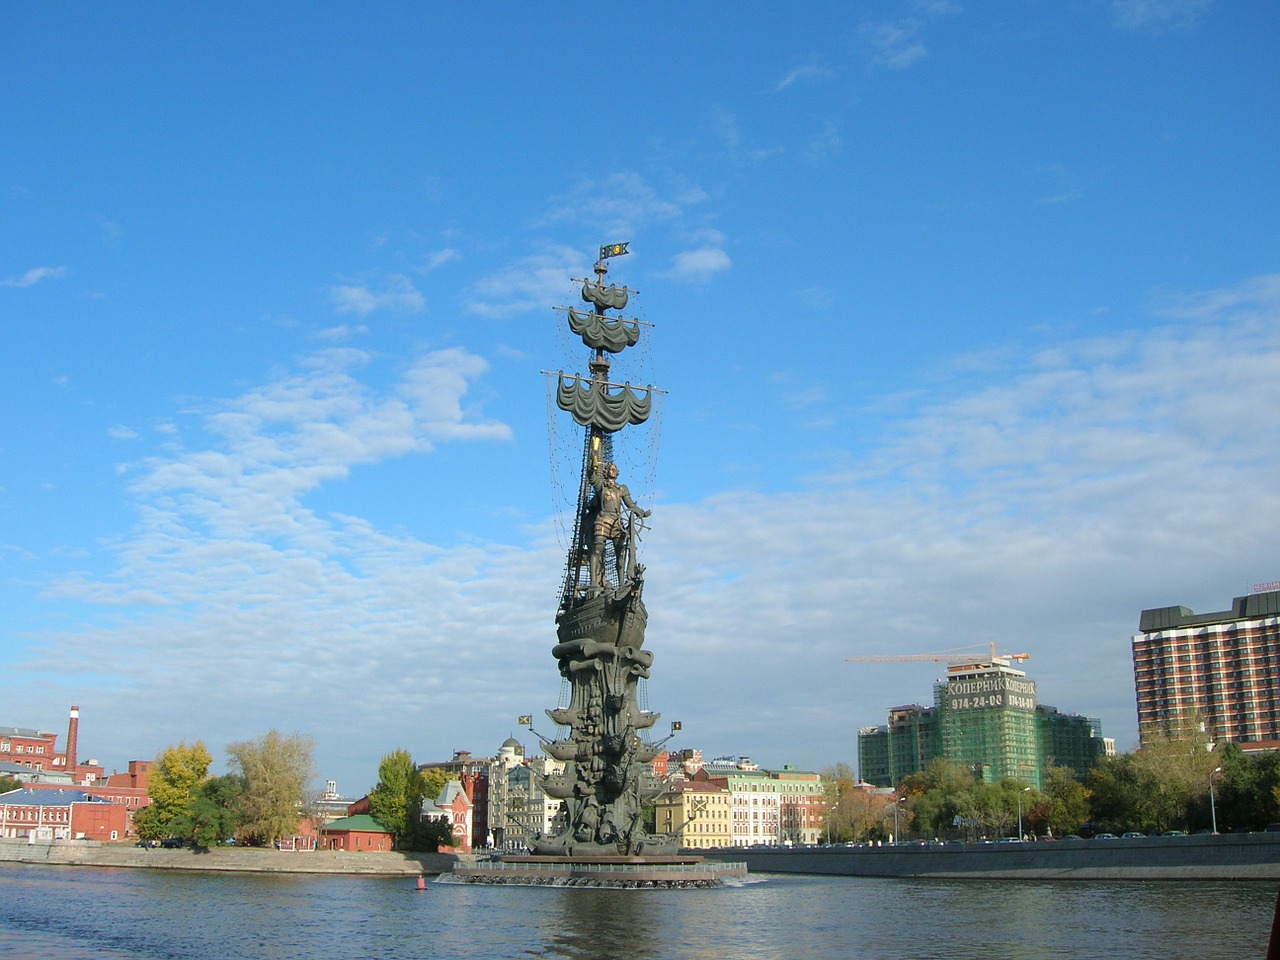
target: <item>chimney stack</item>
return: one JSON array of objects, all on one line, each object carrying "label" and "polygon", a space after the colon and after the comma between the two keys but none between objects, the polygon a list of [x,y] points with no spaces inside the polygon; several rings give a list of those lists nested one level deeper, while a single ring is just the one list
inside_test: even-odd
[{"label": "chimney stack", "polygon": [[75,780],[77,761],[77,750],[79,707],[73,705],[70,710],[70,714],[67,738],[66,753],[66,770],[71,776],[74,784]]}]

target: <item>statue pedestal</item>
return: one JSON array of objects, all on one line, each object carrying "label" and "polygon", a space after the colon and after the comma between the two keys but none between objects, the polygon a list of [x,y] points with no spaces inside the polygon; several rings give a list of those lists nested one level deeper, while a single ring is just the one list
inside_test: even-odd
[{"label": "statue pedestal", "polygon": [[667,887],[697,887],[720,886],[725,879],[746,877],[747,871],[745,863],[710,861],[696,855],[678,856],[610,856],[588,857],[552,856],[506,856],[498,860],[455,864],[453,874],[460,879],[472,883],[638,888]]}]

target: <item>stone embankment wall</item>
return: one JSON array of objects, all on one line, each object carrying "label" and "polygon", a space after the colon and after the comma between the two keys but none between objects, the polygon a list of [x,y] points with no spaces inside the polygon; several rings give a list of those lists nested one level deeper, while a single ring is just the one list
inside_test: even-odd
[{"label": "stone embankment wall", "polygon": [[269,849],[221,847],[202,852],[189,849],[142,848],[131,844],[106,844],[90,841],[63,841],[30,844],[24,840],[0,839],[0,861],[66,865],[211,871],[353,874],[411,876],[449,872],[458,858],[450,855],[425,853],[318,851],[312,852],[288,852]]},{"label": "stone embankment wall", "polygon": [[708,857],[746,862],[752,873],[786,873],[911,878],[1060,879],[1101,880],[1218,879],[1280,880],[1280,833],[1234,835],[1015,843],[924,845],[905,844],[868,847],[733,849],[705,852]]}]

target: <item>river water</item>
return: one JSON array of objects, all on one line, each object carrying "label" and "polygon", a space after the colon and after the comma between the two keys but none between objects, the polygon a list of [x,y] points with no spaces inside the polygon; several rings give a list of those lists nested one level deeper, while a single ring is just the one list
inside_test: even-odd
[{"label": "river water", "polygon": [[0,956],[28,960],[171,960],[242,958],[273,960],[380,960],[384,958],[573,958],[577,960],[844,960],[848,958],[945,958],[951,960],[1082,958],[1241,960],[1265,955],[1277,890],[1273,882],[1096,882],[932,881],[766,875],[716,890],[627,890],[484,886],[432,881],[419,893],[412,878],[231,874],[0,864]]}]

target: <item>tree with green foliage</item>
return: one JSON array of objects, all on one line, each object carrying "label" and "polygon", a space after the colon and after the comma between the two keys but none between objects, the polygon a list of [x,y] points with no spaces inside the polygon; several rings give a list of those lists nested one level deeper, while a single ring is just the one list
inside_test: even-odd
[{"label": "tree with green foliage", "polygon": [[1128,753],[1111,757],[1104,757],[1091,768],[1087,778],[1087,787],[1090,797],[1090,825],[1099,831],[1122,832],[1129,829],[1129,824],[1135,822],[1132,812],[1139,802],[1139,793],[1143,789]]},{"label": "tree with green foliage", "polygon": [[897,788],[898,796],[906,798],[911,811],[914,827],[920,832],[936,837],[953,834],[956,829],[954,825],[957,817],[967,825],[975,824],[980,820],[981,804],[974,791],[976,782],[971,768],[936,757],[921,772],[903,777]]},{"label": "tree with green foliage", "polygon": [[413,847],[421,815],[426,786],[425,777],[416,767],[409,753],[401,748],[381,758],[378,770],[379,781],[369,794],[370,815],[392,834],[395,845],[402,849]]},{"label": "tree with green foliage", "polygon": [[21,782],[12,776],[6,775],[0,776],[0,793],[4,793],[21,788]]},{"label": "tree with green foliage", "polygon": [[243,778],[229,774],[219,777],[208,778],[199,786],[189,815],[184,815],[175,821],[175,834],[190,838],[197,847],[208,848],[235,835],[240,825],[238,802],[246,787]]},{"label": "tree with green foliage", "polygon": [[868,789],[855,786],[853,790],[841,793],[839,803],[836,811],[837,819],[833,827],[832,842],[862,842],[874,836],[881,821],[885,805],[883,795],[879,795]]},{"label": "tree with green foliage", "polygon": [[429,768],[420,771],[422,782],[423,796],[427,799],[434,801],[439,798],[450,778],[447,772],[439,768]]},{"label": "tree with green foliage", "polygon": [[152,803],[135,814],[134,822],[140,837],[149,840],[189,835],[177,832],[189,824],[198,789],[205,779],[212,757],[201,740],[189,747],[183,742],[167,748],[152,764],[148,784],[148,793]]},{"label": "tree with green foliage", "polygon": [[1074,834],[1090,819],[1090,793],[1071,768],[1050,763],[1042,772],[1042,793],[1040,799],[1034,804],[1037,821],[1052,835],[1059,836]]},{"label": "tree with green foliage", "polygon": [[306,786],[315,778],[312,739],[300,734],[283,735],[274,729],[255,740],[232,743],[227,748],[231,766],[243,779],[244,788],[236,803],[240,817],[240,833],[250,844],[269,844],[296,831]]},{"label": "tree with green foliage", "polygon": [[[938,758],[930,762],[923,771],[906,776],[900,781],[896,791],[902,801],[898,815],[900,829],[905,836],[908,822],[916,833],[934,837],[962,835],[975,838],[980,835],[999,837],[1016,833],[1019,807],[1022,811],[1024,833],[1036,820],[1036,810],[1044,799],[1024,782],[1013,778],[1003,778],[995,784],[977,780],[971,767]],[[893,809],[889,806],[885,821],[892,830]]]},{"label": "tree with green foliage", "polygon": [[1028,826],[1028,815],[1032,813],[1038,795],[1034,789],[1029,789],[1026,782],[1014,778],[1006,777],[993,784],[981,784],[987,788],[987,821],[992,836],[1000,837],[1018,836],[1018,810],[1022,810],[1022,829],[1025,834]]},{"label": "tree with green foliage", "polygon": [[1189,830],[1201,819],[1197,813],[1203,803],[1203,823],[1208,826],[1208,794],[1209,774],[1220,764],[1209,737],[1200,724],[1182,723],[1169,736],[1152,739],[1137,752],[1103,759],[1091,769],[1087,782],[1091,797],[1092,822],[1096,829],[1119,833],[1129,830],[1151,833],[1175,828]]},{"label": "tree with green foliage", "polygon": [[851,766],[844,762],[838,762],[834,766],[820,771],[824,787],[826,812],[828,818],[827,832],[831,841],[837,843],[861,839],[868,834],[877,820],[878,809],[874,809],[865,790],[858,789],[856,776]]},{"label": "tree with green foliage", "polygon": [[420,827],[416,837],[416,850],[435,851],[442,847],[453,847],[458,845],[458,840],[453,834],[451,824],[446,820],[437,818],[420,821]]},{"label": "tree with green foliage", "polygon": [[[1237,743],[1229,743],[1217,745],[1213,753],[1214,767],[1210,772],[1214,781],[1217,826],[1220,832],[1255,832],[1265,830],[1269,824],[1280,821],[1280,752],[1264,751],[1245,753]],[[1204,793],[1193,805],[1192,815],[1194,823],[1211,824],[1207,777]]]}]

